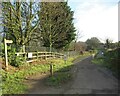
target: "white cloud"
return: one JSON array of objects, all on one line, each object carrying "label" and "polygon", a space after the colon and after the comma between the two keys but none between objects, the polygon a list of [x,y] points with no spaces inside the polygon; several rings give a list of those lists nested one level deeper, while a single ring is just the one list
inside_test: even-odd
[{"label": "white cloud", "polygon": [[[89,38],[93,37],[97,37],[101,39],[110,38],[115,42],[118,41],[118,6],[117,4],[113,6],[106,6],[105,4],[99,3],[88,2],[84,2],[81,4],[80,2],[80,5],[76,7],[75,14],[74,13],[75,22],[75,26],[79,31],[83,31],[82,32],[84,36],[85,37],[80,38],[80,40],[84,41]],[[95,0],[93,1],[97,1],[99,0]]]}]

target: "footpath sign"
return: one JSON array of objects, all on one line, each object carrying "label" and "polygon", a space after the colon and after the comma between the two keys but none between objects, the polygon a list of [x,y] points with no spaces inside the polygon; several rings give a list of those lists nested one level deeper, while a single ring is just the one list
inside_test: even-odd
[{"label": "footpath sign", "polygon": [[7,43],[13,43],[13,41],[12,40],[8,40],[4,39],[5,51],[5,62],[6,70],[8,70],[8,62],[7,49]]}]

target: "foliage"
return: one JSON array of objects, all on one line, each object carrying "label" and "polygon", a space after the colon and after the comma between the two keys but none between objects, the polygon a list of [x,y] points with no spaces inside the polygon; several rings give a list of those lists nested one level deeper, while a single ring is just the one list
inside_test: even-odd
[{"label": "foliage", "polygon": [[120,49],[120,40],[117,44],[117,45]]},{"label": "foliage", "polygon": [[101,65],[103,66],[104,62],[103,58],[94,58],[96,59],[92,60],[92,63],[96,64]]},{"label": "foliage", "polygon": [[6,71],[2,70],[2,94],[19,94],[23,92],[26,88],[26,86],[22,83],[21,83],[23,80],[24,79],[20,79],[18,75],[18,77],[13,74],[8,73],[10,72],[4,72]]},{"label": "foliage", "polygon": [[87,48],[88,50],[93,49],[93,50],[98,48],[100,43],[100,40],[98,38],[94,37],[90,38],[92,39],[88,39],[86,40]]},{"label": "foliage", "polygon": [[53,64],[53,69],[54,75],[51,77],[46,78],[45,83],[46,85],[51,86],[56,86],[57,87],[61,85],[61,84],[68,83],[66,82],[72,78],[72,74],[70,72],[71,67],[72,69],[73,63],[72,62],[75,58],[72,57],[68,59],[66,63],[65,62],[64,60],[60,59],[52,60]]},{"label": "foliage", "polygon": [[120,53],[119,55],[120,51],[120,48],[117,48],[117,49],[110,51],[108,51],[104,52],[104,57],[100,58],[95,58],[92,62],[96,64],[98,64],[107,68],[111,70],[116,77],[119,77],[120,72],[119,68],[120,69],[118,65],[119,63],[120,65]]},{"label": "foliage", "polygon": [[104,62],[106,63],[105,66],[114,72],[114,74],[118,75],[119,74],[120,74],[119,68],[118,64],[120,63],[120,56],[119,52],[120,54],[120,49],[119,48],[112,51],[109,51],[105,53],[105,57]]},{"label": "foliage", "polygon": [[74,50],[78,52],[83,51],[85,51],[87,47],[87,44],[84,42],[79,41],[79,42],[74,43],[76,42],[71,42],[69,46],[68,50]]},{"label": "foliage", "polygon": [[42,2],[40,3],[40,7],[41,7],[39,16],[40,20],[40,24],[42,40],[43,40],[44,46],[49,47],[50,47],[50,52],[52,47],[53,47],[57,49],[63,48],[64,46],[68,45],[71,41],[75,39],[75,28],[73,24],[73,11],[71,11],[71,9],[67,4],[66,2]]},{"label": "foliage", "polygon": [[[8,56],[8,60],[9,64],[13,66],[18,67],[24,64],[25,58],[21,56],[18,56],[14,53],[16,53],[16,49],[13,45],[12,43],[12,45],[8,45],[7,48]],[[4,45],[5,44],[1,43],[1,49],[2,53],[1,51],[1,57],[5,57],[5,54]]]},{"label": "foliage", "polygon": [[[15,52],[16,54],[16,52],[15,48],[10,48],[10,47],[9,45],[8,52],[8,61],[10,64],[11,65],[17,67],[18,67],[24,64],[25,58],[20,56],[16,56]],[[10,50],[9,51],[9,49],[10,49]]]},{"label": "foliage", "polygon": [[72,78],[72,75],[69,73],[61,73],[59,74],[53,74],[55,75],[46,79],[46,84],[50,86],[57,86],[57,87],[61,85],[61,84],[68,83],[66,82]]},{"label": "foliage", "polygon": [[39,21],[37,18],[38,9],[39,9],[35,2],[17,2],[13,1],[15,2],[2,2],[2,10],[3,14],[2,12],[3,17],[2,22],[3,20],[2,24],[4,28],[3,30],[5,35],[5,38],[13,40],[13,42],[16,46],[17,47],[18,45],[22,45],[22,46],[29,42],[31,39],[31,37],[34,31],[37,29]]},{"label": "foliage", "polygon": [[27,86],[23,83],[26,77],[29,76],[33,75],[33,74],[41,72],[41,73],[44,72],[48,72],[49,68],[49,66],[47,65],[38,64],[36,65],[27,65],[25,66],[24,64],[24,67],[28,67],[27,68],[19,70],[16,70],[16,72],[5,72],[3,69],[1,73],[2,75],[2,93],[5,94],[20,94],[25,92],[27,88]]},{"label": "foliage", "polygon": [[119,42],[117,42],[113,43],[113,40],[112,40],[108,38],[105,40],[105,45],[106,49],[111,49],[119,47]]},{"label": "foliage", "polygon": [[0,46],[1,50],[0,51],[1,53],[1,57],[4,57],[5,55],[4,44],[2,43],[0,44],[1,48]]},{"label": "foliage", "polygon": [[[38,62],[34,64],[27,64],[27,63],[22,66],[22,69],[18,70],[11,70],[7,72],[3,70],[1,72],[0,70],[2,77],[2,93],[5,94],[21,94],[25,93],[25,92],[28,87],[29,86],[27,86],[23,83],[25,79],[29,77],[30,76],[34,75],[38,73],[44,73],[49,72],[49,64],[47,63],[52,62],[48,60],[49,61],[45,63],[47,64],[42,64],[42,62]],[[55,65],[54,68],[54,76],[52,77],[46,78],[46,79],[45,83],[52,86],[56,86],[65,83],[72,78],[72,74],[69,73],[71,67],[69,67],[73,64],[72,62],[76,57],[75,58],[71,57],[73,58],[68,58],[66,65],[65,62],[61,59],[53,59],[52,61],[54,65]],[[60,74],[57,74],[58,73]]]},{"label": "foliage", "polygon": [[106,39],[106,47],[109,48],[110,48],[110,40],[108,39]]},{"label": "foliage", "polygon": [[59,59],[57,60],[53,60],[54,64],[53,62],[53,72],[54,72],[53,76],[46,78],[45,84],[49,86],[53,86],[57,87],[62,85],[63,84],[67,83],[69,79],[70,80],[71,80],[73,76],[71,72],[71,68],[74,66],[73,63],[73,62],[77,63],[75,62],[78,57],[79,59],[80,60],[76,62],[78,62],[84,58],[89,56],[89,54],[87,53],[82,56],[79,56],[71,57],[67,59],[66,64],[65,61]]}]

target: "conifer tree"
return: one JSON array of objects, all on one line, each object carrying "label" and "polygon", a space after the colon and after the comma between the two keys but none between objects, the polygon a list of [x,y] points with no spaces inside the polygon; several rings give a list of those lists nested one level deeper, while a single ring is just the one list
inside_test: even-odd
[{"label": "conifer tree", "polygon": [[52,47],[58,49],[62,48],[68,45],[71,41],[75,39],[75,30],[76,32],[73,22],[73,11],[71,11],[71,9],[67,4],[67,2],[41,2],[40,5],[40,13],[39,15],[40,21],[41,35],[43,39],[44,46],[49,47],[50,47],[50,52]]}]

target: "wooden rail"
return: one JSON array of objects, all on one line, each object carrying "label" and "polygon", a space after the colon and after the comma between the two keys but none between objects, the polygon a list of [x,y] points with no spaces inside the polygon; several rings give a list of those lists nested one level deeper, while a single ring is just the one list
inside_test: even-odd
[{"label": "wooden rail", "polygon": [[15,54],[18,56],[26,57],[25,58],[26,62],[31,62],[35,61],[39,59],[45,59],[56,58],[60,58],[64,57],[64,54],[59,53],[55,52],[20,52]]}]

